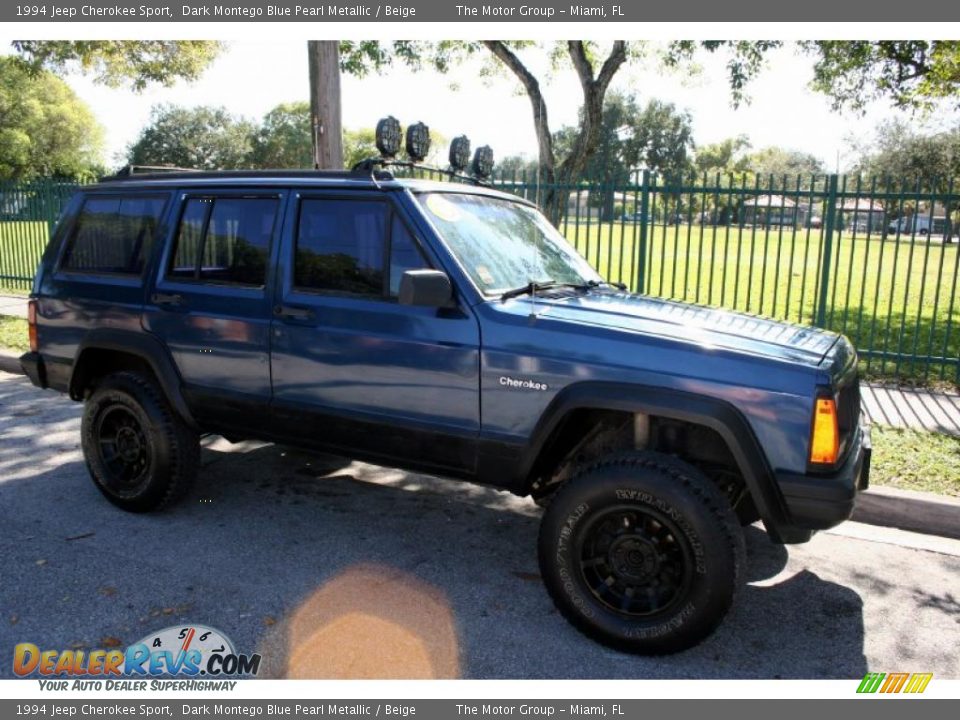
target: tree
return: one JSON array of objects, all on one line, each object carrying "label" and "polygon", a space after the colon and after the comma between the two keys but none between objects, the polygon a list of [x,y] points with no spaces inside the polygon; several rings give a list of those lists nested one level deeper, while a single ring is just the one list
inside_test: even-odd
[{"label": "tree", "polygon": [[[854,169],[864,177],[860,182],[866,182],[880,190],[917,192],[941,197],[935,199],[944,204],[945,211],[953,223],[960,221],[960,208],[945,196],[960,193],[960,127],[932,133],[918,132],[901,121],[886,121],[877,128],[875,138],[871,143],[858,148],[861,156]],[[917,199],[909,197],[887,206],[890,216],[907,215],[922,211],[923,202],[918,204]]]},{"label": "tree", "polygon": [[[595,203],[602,208],[601,218],[609,221],[615,213],[615,187],[629,182],[632,174],[640,167],[657,172],[676,175],[685,173],[691,166],[689,157],[694,146],[691,116],[687,113],[680,111],[671,103],[651,99],[641,108],[634,97],[620,93],[610,93],[605,101],[596,150],[587,160],[584,170],[585,177],[601,184]],[[576,141],[577,128],[567,127],[557,133],[553,143],[561,154],[566,154],[570,145]]]},{"label": "tree", "polygon": [[945,191],[951,180],[960,183],[960,127],[934,133],[920,133],[899,120],[883,122],[877,129],[872,142],[859,148],[861,155],[855,166],[855,170],[865,175],[891,179],[912,184],[919,183],[922,189],[928,191]]},{"label": "tree", "polygon": [[[932,108],[937,101],[946,100],[960,108],[960,40],[910,40],[905,41],[810,41],[799,43],[798,47],[814,60],[811,88],[828,96],[836,110],[863,111],[871,101],[888,100],[896,107],[911,109]],[[726,52],[729,77],[736,103],[745,100],[745,86],[763,69],[766,56],[770,51],[783,45],[781,41],[675,41],[670,43],[666,56],[667,65],[675,65],[690,60],[701,48],[713,53]]]},{"label": "tree", "polygon": [[128,156],[130,164],[165,165],[201,169],[233,169],[247,167],[253,148],[254,124],[244,119],[232,116],[223,108],[202,107],[188,108],[173,106],[158,106],[152,111],[150,124],[142,130],[139,137],[129,149]]},{"label": "tree", "polygon": [[319,168],[339,168],[343,166],[342,120],[340,76],[339,42],[335,41],[308,41],[308,55],[310,90],[311,129],[314,152],[314,165]]},{"label": "tree", "polygon": [[787,148],[775,147],[767,147],[749,154],[741,161],[744,166],[759,175],[768,177],[773,176],[776,182],[782,181],[785,175],[789,181],[796,181],[797,175],[809,175],[824,173],[825,169],[823,162],[812,154]]},{"label": "tree", "polygon": [[351,168],[358,163],[368,158],[375,157],[379,154],[375,143],[375,130],[370,128],[355,130],[344,130],[343,135],[344,157],[344,164],[345,168]]},{"label": "tree", "polygon": [[870,101],[888,98],[897,107],[914,109],[931,107],[938,100],[947,99],[960,108],[960,41],[913,41],[821,41],[801,43],[802,47],[815,58],[813,88],[828,95],[832,100],[835,109],[863,110]]},{"label": "tree", "polygon": [[[476,42],[446,41],[432,43],[408,41],[395,42],[388,46],[375,41],[353,42],[341,41],[339,45],[341,70],[358,76],[387,67],[397,60],[417,69],[426,61],[443,73],[467,59],[487,53],[498,62],[497,66],[512,74],[519,82],[530,100],[538,144],[539,164],[545,186],[551,186],[560,178],[575,177],[581,173],[598,140],[604,97],[614,76],[629,57],[625,41],[614,41],[606,53],[601,53],[596,44],[582,41],[572,41],[546,46],[526,41],[508,41],[492,40]],[[534,46],[547,54],[557,68],[567,63],[576,71],[582,91],[582,118],[567,155],[561,159],[555,156],[547,108],[538,79],[520,57],[521,52]],[[545,205],[554,217],[560,204],[551,187],[545,198]],[[491,73],[488,67],[483,74]]]},{"label": "tree", "polygon": [[510,177],[516,177],[522,179],[525,175],[529,177],[535,177],[538,170],[538,163],[536,159],[526,155],[511,155],[498,160],[496,166],[499,175],[505,178]]},{"label": "tree", "polygon": [[225,47],[223,43],[212,41],[176,41],[158,40],[88,41],[32,40],[13,42],[13,47],[33,70],[45,69],[56,72],[66,72],[77,70],[85,74],[92,74],[98,82],[114,87],[127,84],[136,91],[141,91],[154,82],[169,86],[180,80],[195,81],[220,54]]},{"label": "tree", "polygon": [[45,71],[32,73],[14,58],[0,57],[0,179],[29,180],[40,177],[56,177],[68,179],[86,179],[98,175],[101,163],[102,130],[89,109],[62,80]]},{"label": "tree", "polygon": [[740,173],[746,170],[747,166],[746,152],[751,146],[749,140],[745,134],[715,143],[699,146],[694,161],[694,165],[699,172],[713,174],[718,173],[725,174]]},{"label": "tree", "polygon": [[309,103],[300,101],[280,104],[267,113],[253,139],[253,148],[250,159],[250,166],[260,168],[314,168],[314,153],[311,135],[311,116]]},{"label": "tree", "polygon": [[[518,44],[504,41],[484,41],[483,45],[519,80],[530,100],[538,142],[539,158],[545,182],[549,184],[556,182],[558,175],[562,180],[576,177],[582,172],[599,139],[605,95],[614,76],[627,59],[626,42],[615,40],[598,70],[596,46],[573,40],[567,42],[566,53],[578,76],[583,97],[579,126],[565,157],[558,162],[554,152],[546,105],[538,80],[518,56]],[[554,59],[561,56],[560,48],[554,48]],[[546,204],[548,208],[553,204],[548,197]]]}]

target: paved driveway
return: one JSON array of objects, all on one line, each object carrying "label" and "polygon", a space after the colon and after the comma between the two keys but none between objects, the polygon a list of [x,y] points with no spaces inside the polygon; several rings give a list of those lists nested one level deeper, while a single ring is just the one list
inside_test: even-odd
[{"label": "paved driveway", "polygon": [[219,438],[204,450],[201,478],[186,503],[162,514],[135,516],[109,506],[89,482],[78,446],[79,406],[56,394],[34,390],[25,379],[0,373],[0,675],[10,676],[13,644],[28,640],[48,649],[130,643],[169,625],[198,622],[221,629],[245,652],[261,651],[267,675],[358,677],[376,675],[523,678],[858,678],[869,670],[934,672],[939,677],[960,677],[960,557],[877,541],[869,529],[863,537],[822,533],[809,544],[788,549],[772,545],[761,530],[748,527],[749,581],[720,631],[695,649],[665,658],[633,657],[610,651],[580,636],[555,611],[537,576],[535,545],[539,512],[530,502],[480,487],[256,444],[230,445]]}]

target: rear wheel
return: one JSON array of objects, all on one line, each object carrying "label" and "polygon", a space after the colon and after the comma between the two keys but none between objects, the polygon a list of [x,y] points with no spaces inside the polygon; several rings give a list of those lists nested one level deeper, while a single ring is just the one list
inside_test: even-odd
[{"label": "rear wheel", "polygon": [[720,490],[695,468],[672,458],[654,453],[630,453],[606,458],[583,471],[557,492],[543,518],[539,539],[540,570],[552,598],[565,617],[588,636],[617,649],[644,654],[671,653],[695,645],[714,630],[728,611],[738,586],[745,553],[742,533],[735,515]]},{"label": "rear wheel", "polygon": [[105,377],[86,401],[81,427],[82,446],[88,469],[95,484],[108,500],[125,510],[133,512],[145,512],[159,509],[177,500],[186,493],[195,477],[199,463],[199,438],[173,410],[160,390],[153,381],[133,372],[121,372]]}]

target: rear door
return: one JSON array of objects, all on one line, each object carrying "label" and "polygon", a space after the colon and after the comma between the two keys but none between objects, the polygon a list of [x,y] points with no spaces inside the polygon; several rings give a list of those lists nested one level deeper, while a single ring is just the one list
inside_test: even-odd
[{"label": "rear door", "polygon": [[375,459],[401,459],[406,463],[455,473],[473,471],[480,423],[479,390],[479,331],[477,321],[469,307],[442,309],[400,305],[396,299],[404,270],[438,266],[389,192],[303,192],[291,199],[291,216],[284,236],[272,342],[273,399],[276,420],[308,443]]},{"label": "rear door", "polygon": [[169,348],[184,381],[186,398],[201,422],[218,429],[240,428],[252,421],[249,413],[264,412],[271,393],[269,353],[271,254],[276,251],[286,193],[212,190],[180,193],[177,222],[163,255],[154,286],[148,296],[144,314],[145,328],[160,337]]}]

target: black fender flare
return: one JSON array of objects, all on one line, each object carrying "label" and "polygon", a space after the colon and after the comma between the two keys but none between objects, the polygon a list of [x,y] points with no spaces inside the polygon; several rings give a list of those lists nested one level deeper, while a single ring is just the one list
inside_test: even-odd
[{"label": "black fender flare", "polygon": [[151,368],[162,390],[174,409],[192,429],[197,429],[197,424],[186,402],[182,392],[182,381],[173,359],[166,347],[154,336],[141,332],[111,328],[100,328],[89,331],[78,347],[73,362],[68,388],[69,396],[75,400],[81,400],[83,389],[79,385],[77,370],[81,365],[83,354],[89,350],[109,350],[133,355],[145,361]]},{"label": "black fender flare", "polygon": [[580,409],[612,410],[646,414],[681,420],[711,428],[726,442],[743,476],[752,498],[768,530],[775,534],[775,528],[787,523],[788,515],[785,503],[765,454],[746,418],[734,405],[724,400],[689,392],[653,386],[597,381],[586,381],[568,385],[555,396],[540,418],[522,455],[517,480],[527,490],[537,461],[553,433],[570,412]]}]

